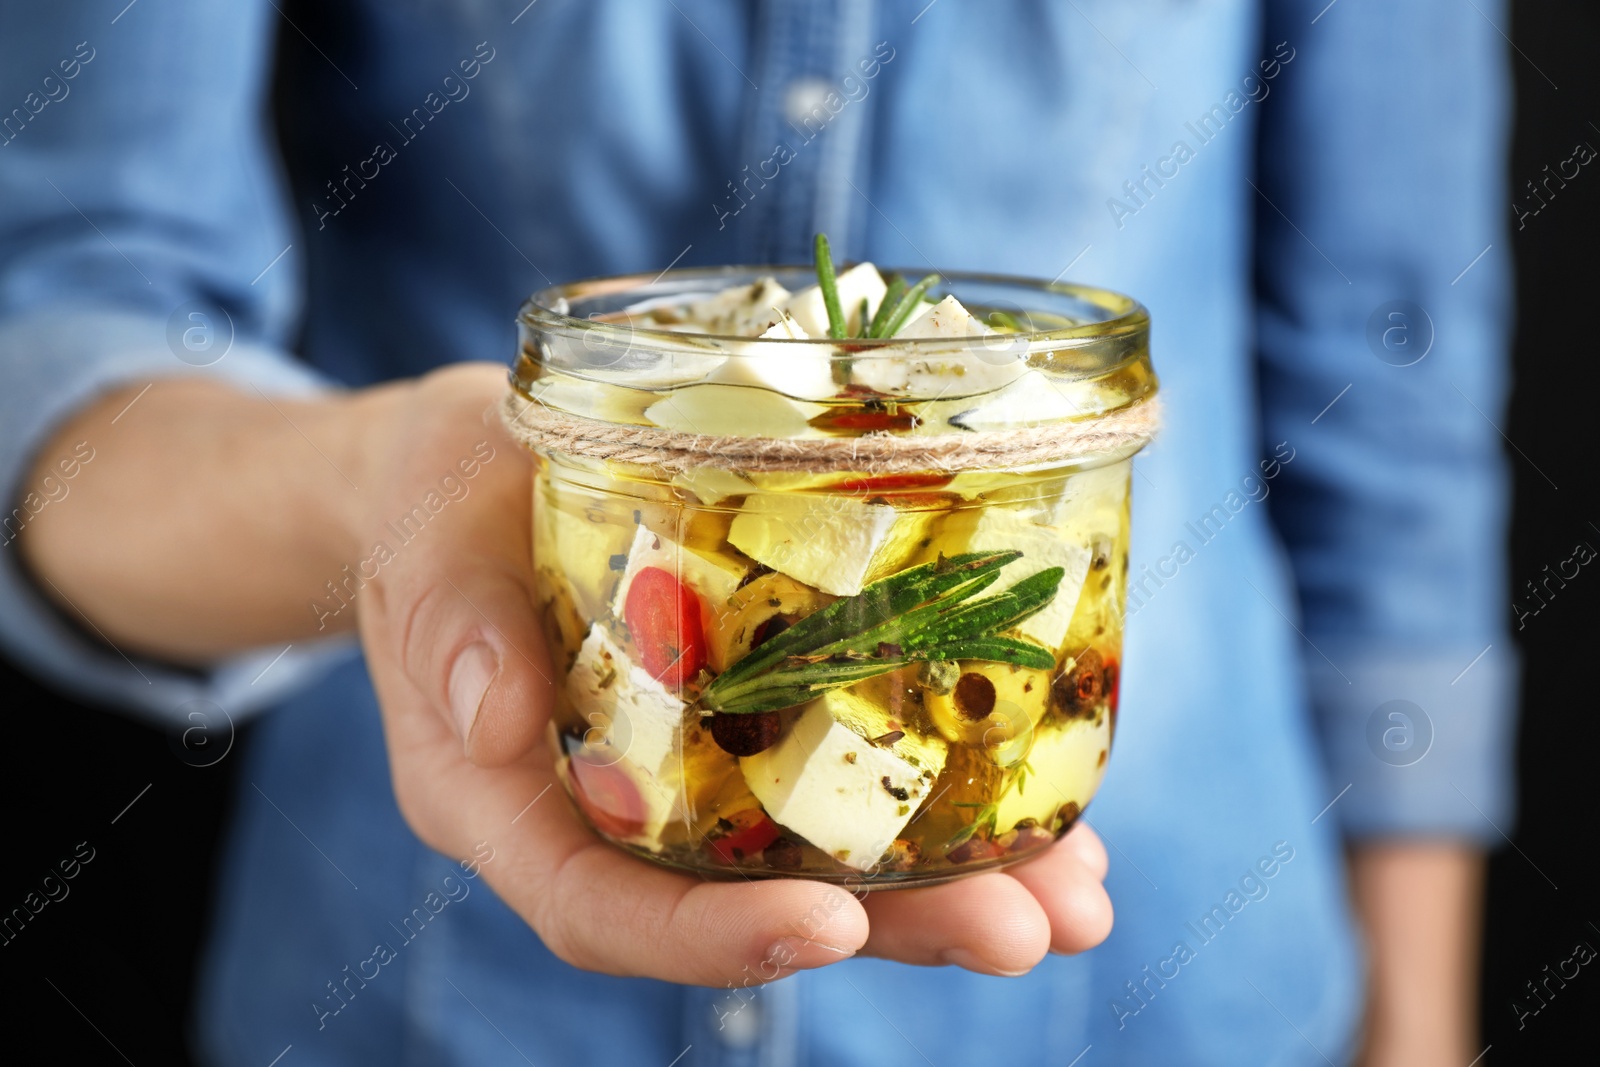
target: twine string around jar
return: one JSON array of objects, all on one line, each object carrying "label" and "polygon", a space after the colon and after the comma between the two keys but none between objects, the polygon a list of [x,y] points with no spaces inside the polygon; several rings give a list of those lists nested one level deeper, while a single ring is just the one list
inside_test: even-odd
[{"label": "twine string around jar", "polygon": [[1135,450],[1149,442],[1160,427],[1159,399],[1150,397],[1106,413],[1080,419],[993,430],[903,436],[881,431],[860,436],[829,438],[775,438],[741,435],[706,435],[592,419],[551,408],[511,390],[502,405],[502,419],[513,436],[525,446],[581,457],[656,467],[676,474],[705,466],[752,472],[843,472],[906,473],[933,471],[953,473],[983,469],[1022,469]]}]

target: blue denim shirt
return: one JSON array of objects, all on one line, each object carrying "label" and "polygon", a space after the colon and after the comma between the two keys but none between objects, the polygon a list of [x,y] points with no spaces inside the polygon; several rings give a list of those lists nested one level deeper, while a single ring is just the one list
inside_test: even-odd
[{"label": "blue denim shirt", "polygon": [[[0,540],[0,633],[11,656],[83,694],[172,722],[189,699],[215,700],[235,719],[270,704],[250,748],[194,1027],[212,1063],[602,1064],[1307,1063],[1347,1058],[1358,1023],[1362,970],[1341,885],[1341,838],[1425,834],[1493,843],[1508,825],[1512,660],[1504,599],[1505,468],[1499,437],[1509,293],[1502,159],[1508,112],[1501,4],[1447,0],[1075,0],[1071,2],[474,0],[30,5],[4,0],[0,13],[0,488],[14,505]],[[349,647],[262,649],[201,675],[123,657],[46,603],[19,568],[12,539],[42,507],[71,507],[69,475],[29,485],[28,463],[55,423],[101,392],[186,373],[282,395],[414,374],[450,360],[508,358],[515,306],[533,287],[581,276],[723,262],[802,261],[818,229],[847,257],[1083,280],[1135,294],[1149,306],[1170,424],[1139,462],[1122,730],[1091,821],[1108,842],[1118,926],[1103,947],[1012,981],[861,959],[759,988],[737,975],[720,991],[586,974],[560,964],[467,868],[421,847],[395,811],[371,686]],[[118,425],[109,421],[86,447],[115,448]],[[276,80],[280,138],[266,118]]]}]

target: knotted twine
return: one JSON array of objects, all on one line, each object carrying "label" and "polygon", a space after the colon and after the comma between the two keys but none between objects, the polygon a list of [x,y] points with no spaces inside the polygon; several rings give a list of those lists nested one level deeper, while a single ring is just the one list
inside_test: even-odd
[{"label": "knotted twine", "polygon": [[958,472],[991,469],[1023,469],[1136,450],[1150,441],[1160,427],[1160,404],[1154,396],[1093,417],[1006,429],[907,436],[878,431],[855,437],[773,438],[744,435],[706,435],[592,419],[554,409],[511,390],[502,405],[502,417],[511,434],[524,446],[588,458],[655,467],[675,474],[706,467],[753,472],[868,472],[875,473]]}]

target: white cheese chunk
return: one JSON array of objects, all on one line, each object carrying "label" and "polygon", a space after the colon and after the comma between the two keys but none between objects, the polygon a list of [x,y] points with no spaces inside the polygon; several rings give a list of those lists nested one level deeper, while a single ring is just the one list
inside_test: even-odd
[{"label": "white cheese chunk", "polygon": [[[1028,370],[1015,380],[994,392],[982,395],[947,418],[948,423],[962,430],[979,431],[1035,427],[1068,420],[1082,413],[1082,408],[1071,398],[1066,383],[1058,383],[1040,371]],[[949,432],[942,427],[936,427],[932,432]]]},{"label": "white cheese chunk", "polygon": [[[834,381],[830,354],[834,351],[831,346],[751,343],[736,350],[707,377],[708,382],[755,386],[805,400],[824,399],[833,396],[840,388]],[[808,341],[812,336],[787,313],[774,313],[776,320],[759,335],[761,339]]]},{"label": "white cheese chunk", "polygon": [[755,336],[780,315],[778,311],[790,297],[789,291],[772,277],[763,277],[750,284],[733,287],[675,309],[688,322],[674,325],[673,329],[690,329],[708,334],[730,336]]},{"label": "white cheese chunk", "polygon": [[613,757],[625,757],[635,768],[659,780],[678,754],[686,704],[666,687],[628,657],[603,626],[595,625],[590,629],[567,680],[567,694],[581,718],[589,725],[588,744],[606,746]]},{"label": "white cheese chunk", "polygon": [[776,744],[761,753],[739,760],[748,786],[774,821],[794,831],[841,862],[864,871],[878,861],[922,805],[946,758],[942,742],[916,741],[909,734],[891,747],[875,745],[845,722],[874,718],[866,702],[844,691],[835,691],[806,705]]},{"label": "white cheese chunk", "polygon": [[948,515],[939,538],[940,548],[947,554],[1020,550],[1022,557],[1003,567],[996,582],[983,593],[987,596],[1005,590],[1017,582],[1050,567],[1061,566],[1065,572],[1054,598],[1039,612],[1017,624],[1016,631],[1053,651],[1059,650],[1064,642],[1093,554],[1088,546],[1066,540],[1057,530],[1042,526],[1000,507],[980,507]]},{"label": "white cheese chunk", "polygon": [[[886,284],[874,265],[864,261],[838,274],[836,280],[841,309],[846,321],[846,336],[854,336],[860,332],[860,305],[863,298],[867,299],[869,320],[876,312],[886,292]],[[782,306],[811,337],[829,337],[829,322],[824,298],[820,286],[813,285],[795,292]]]},{"label": "white cheese chunk", "polygon": [[888,573],[892,564],[914,552],[930,520],[924,513],[900,512],[889,506],[870,504],[843,496],[814,497],[798,494],[751,494],[729,528],[728,541],[740,551],[772,569],[825,592],[843,596],[857,594],[867,582]]},{"label": "white cheese chunk", "polygon": [[717,467],[701,466],[687,469],[675,475],[671,483],[674,487],[691,493],[700,504],[712,505],[733,497],[745,495],[755,490],[754,486],[748,479],[737,473]]},{"label": "white cheese chunk", "polygon": [[613,603],[613,611],[617,618],[624,618],[627,597],[633,581],[640,571],[648,567],[657,567],[672,575],[700,598],[703,622],[710,622],[722,611],[747,572],[747,566],[731,556],[704,553],[680,544],[642,524],[637,527]]},{"label": "white cheese chunk", "polygon": [[612,557],[628,550],[628,527],[604,520],[605,515],[596,516],[603,521],[596,522],[563,508],[559,503],[541,503],[535,509],[536,519],[543,519],[541,549],[553,555],[554,567],[562,576],[585,623],[603,614],[619,572],[612,567]]},{"label": "white cheese chunk", "polygon": [[828,411],[827,406],[789,398],[769,390],[746,386],[708,383],[678,389],[646,408],[644,414],[649,421],[662,428],[679,432],[712,436],[734,435],[741,436],[789,437],[807,436],[811,428],[808,421]]},{"label": "white cheese chunk", "polygon": [[975,395],[996,390],[1021,376],[1027,368],[1027,344],[1014,336],[991,331],[967,311],[953,296],[948,296],[896,333],[895,338],[910,340],[947,338],[957,342],[981,338],[981,344],[961,344],[946,352],[923,352],[886,348],[853,361],[852,378],[856,383],[883,393],[932,399]]},{"label": "white cheese chunk", "polygon": [[1125,522],[1130,475],[1129,465],[1123,462],[1076,471],[1058,482],[1045,483],[1039,498],[1020,507],[1019,512],[1034,522],[1055,528],[1064,536],[1088,545],[1098,538],[1114,538]]}]

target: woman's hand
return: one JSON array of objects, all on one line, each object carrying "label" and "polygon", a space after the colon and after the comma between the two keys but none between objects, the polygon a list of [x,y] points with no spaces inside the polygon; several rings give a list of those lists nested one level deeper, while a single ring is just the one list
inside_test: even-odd
[{"label": "woman's hand", "polygon": [[[290,404],[194,383],[164,383],[134,408],[143,418],[75,492],[91,498],[59,510],[29,561],[112,637],[171,658],[201,660],[238,648],[329,632],[356,622],[382,710],[395,794],[405,819],[422,840],[446,855],[465,859],[485,840],[495,851],[483,877],[560,958],[585,969],[713,986],[761,982],[863,953],[923,965],[953,964],[990,974],[1023,974],[1051,952],[1079,952],[1100,943],[1111,929],[1111,905],[1101,885],[1108,859],[1098,839],[1082,825],[1037,860],[935,887],[855,896],[841,887],[801,880],[705,881],[643,862],[597,839],[578,818],[557,780],[545,733],[556,685],[532,603],[531,460],[500,428],[497,408],[506,387],[503,367],[479,364],[450,367],[421,379],[331,399]],[[346,612],[309,606],[335,604],[323,584],[343,578],[346,563],[364,580]],[[437,507],[402,544],[394,531],[431,493]],[[97,574],[68,573],[86,549],[99,554]],[[129,397],[110,397],[74,423],[116,411]],[[440,488],[446,476],[467,488],[446,498]],[[75,442],[83,427],[68,426],[56,441]]]}]

